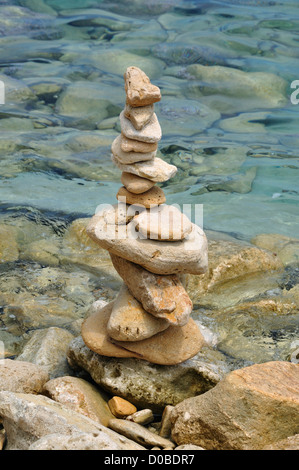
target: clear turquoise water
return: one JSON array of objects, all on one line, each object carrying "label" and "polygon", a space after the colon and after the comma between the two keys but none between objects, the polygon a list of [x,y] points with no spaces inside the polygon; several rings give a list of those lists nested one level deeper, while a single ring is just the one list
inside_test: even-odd
[{"label": "clear turquoise water", "polygon": [[[118,116],[125,103],[122,75],[128,65],[136,65],[143,69],[162,90],[162,101],[155,107],[164,134],[159,147],[163,158],[178,165],[178,174],[164,186],[168,203],[204,204],[204,228],[231,233],[240,238],[249,239],[258,233],[278,233],[298,238],[299,229],[299,186],[298,182],[299,106],[290,102],[292,80],[299,80],[299,4],[296,0],[276,1],[188,1],[124,0],[113,2],[94,0],[33,0],[7,1],[0,1],[0,77],[6,85],[6,103],[0,106],[0,208],[4,213],[9,209],[16,212],[28,208],[69,218],[92,215],[100,203],[116,202],[115,195],[120,185],[120,172],[114,168],[110,160],[110,144],[119,132]],[[246,72],[244,81],[238,75],[232,81],[212,83],[189,73],[191,64],[223,67]],[[283,91],[276,82],[267,86],[269,75],[264,76],[255,87],[247,86],[247,79],[255,72],[271,74],[284,80]],[[259,90],[265,84],[268,95]]]}]

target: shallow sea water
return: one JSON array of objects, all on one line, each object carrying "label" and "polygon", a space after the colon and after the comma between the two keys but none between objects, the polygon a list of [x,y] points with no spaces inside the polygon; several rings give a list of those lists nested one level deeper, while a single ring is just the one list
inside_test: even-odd
[{"label": "shallow sea water", "polygon": [[[227,1],[165,0],[122,0],[115,2],[96,0],[0,0],[0,78],[5,84],[5,104],[0,105],[0,214],[3,221],[8,217],[42,220],[40,226],[52,225],[56,234],[60,226],[78,218],[92,216],[100,203],[116,203],[115,196],[120,185],[120,171],[113,166],[110,157],[110,145],[120,131],[118,117],[125,104],[123,74],[127,66],[136,65],[143,69],[161,89],[162,101],[156,105],[156,112],[164,134],[158,146],[161,158],[178,166],[178,174],[162,186],[169,204],[203,204],[203,228],[232,235],[246,241],[261,233],[275,233],[299,239],[299,160],[299,105],[291,103],[292,82],[299,79],[299,6],[296,0],[237,0]],[[201,66],[207,66],[209,73],[204,72]],[[26,333],[26,326],[19,332]]]}]

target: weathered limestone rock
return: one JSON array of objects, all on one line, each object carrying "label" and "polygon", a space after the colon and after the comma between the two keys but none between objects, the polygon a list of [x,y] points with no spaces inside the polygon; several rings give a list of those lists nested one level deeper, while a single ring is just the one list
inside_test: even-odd
[{"label": "weathered limestone rock", "polygon": [[[125,225],[132,220],[136,213],[135,208],[130,207],[123,202],[118,202],[118,204],[111,205],[110,207],[104,209],[101,213],[103,215],[105,222],[109,225]],[[138,214],[140,210],[139,208]]]},{"label": "weathered limestone rock", "polygon": [[132,123],[135,128],[135,129],[140,130],[150,121],[154,112],[154,105],[152,104],[146,106],[134,107],[128,104],[126,104],[126,106],[124,110],[125,117],[129,119]]},{"label": "weathered limestone rock", "polygon": [[162,448],[174,448],[175,444],[171,441],[155,434],[149,431],[143,426],[142,426],[137,423],[126,420],[116,419],[111,419],[109,423],[109,428],[113,429],[118,433],[123,435],[130,439],[131,439],[146,447],[158,446]]},{"label": "weathered limestone rock", "polygon": [[55,401],[60,403],[73,410],[84,415],[97,422],[107,426],[108,422],[113,416],[108,405],[108,396],[95,386],[83,379],[76,377],[66,376],[53,379],[47,382],[44,387],[44,393]]},{"label": "weathered limestone rock", "polygon": [[299,450],[299,434],[295,434],[279,441],[275,442],[264,447],[262,450]]},{"label": "weathered limestone rock", "polygon": [[211,390],[200,396],[185,400],[174,408],[172,415],[172,437],[177,444],[190,443],[201,446],[209,450],[259,450],[270,444],[298,433],[299,423],[299,365],[281,361],[258,364],[233,371],[229,374]]},{"label": "weathered limestone rock", "polygon": [[167,181],[175,175],[177,171],[177,167],[166,162],[158,157],[155,157],[154,159],[144,162],[139,162],[132,164],[124,164],[120,163],[116,157],[112,155],[112,160],[117,166],[121,171],[131,173],[141,177],[146,178],[154,182],[159,182],[161,183]]},{"label": "weathered limestone rock", "polygon": [[146,311],[157,317],[164,318],[169,324],[180,325],[186,324],[192,311],[192,303],[189,297],[177,275],[161,276],[151,273],[140,266],[115,255],[110,254],[113,265],[118,273],[122,278],[135,298],[139,300]]},{"label": "weathered limestone rock", "polygon": [[0,360],[0,390],[24,393],[35,393],[37,394],[42,392],[44,384],[49,380],[49,375],[45,368],[29,362],[7,359]]},{"label": "weathered limestone rock", "polygon": [[111,148],[112,153],[117,160],[122,164],[130,164],[143,161],[147,161],[153,159],[156,155],[157,151],[156,150],[151,152],[144,153],[131,151],[130,152],[126,152],[121,149],[121,136],[118,136],[113,142]]},{"label": "weathered limestone rock", "polygon": [[81,450],[88,450],[86,451],[95,450],[97,451],[102,450],[125,450],[124,448],[120,447],[118,442],[110,437],[105,433],[101,431],[95,432],[83,432],[75,431],[67,434],[61,434],[57,433],[53,434],[48,434],[32,443],[28,449],[28,450],[35,451],[61,451],[70,450],[74,451]]},{"label": "weathered limestone rock", "polygon": [[128,416],[137,411],[137,409],[133,404],[126,400],[120,397],[116,396],[114,396],[109,400],[108,404],[110,409],[113,416],[111,419],[115,417],[120,418],[124,418]]},{"label": "weathered limestone rock", "polygon": [[156,143],[160,141],[162,136],[161,128],[156,114],[154,112],[148,123],[140,130],[135,129],[135,128],[131,121],[125,117],[124,110],[120,114],[120,121],[121,131],[123,135],[130,139],[143,142],[150,143]]},{"label": "weathered limestone rock", "polygon": [[157,151],[158,146],[158,142],[152,143],[139,141],[127,138],[124,134],[120,134],[120,146],[122,151],[125,152],[129,152],[146,153],[153,152]]},{"label": "weathered limestone rock", "polygon": [[142,70],[137,67],[131,66],[133,67],[128,67],[124,75],[125,85],[125,89],[127,97],[127,103],[133,107],[146,106],[154,103],[160,101],[161,97],[160,89],[156,86],[150,83],[150,80],[146,74]]},{"label": "weathered limestone rock", "polygon": [[114,445],[118,446],[121,450],[141,450],[145,448],[128,439],[123,436],[121,437],[116,433],[93,420],[61,404],[54,401],[47,397],[40,395],[17,393],[2,391],[0,394],[0,414],[2,417],[7,436],[7,441],[6,450],[28,450],[31,445],[38,440],[51,433],[67,435],[71,436],[75,432],[91,433],[95,436],[103,432],[102,437],[108,439],[110,446]]},{"label": "weathered limestone rock", "polygon": [[123,397],[139,408],[150,408],[154,411],[161,413],[167,405],[175,405],[186,399],[206,392],[216,385],[230,370],[223,355],[218,351],[206,347],[196,356],[180,364],[172,366],[162,366],[132,358],[125,358],[107,357],[97,354],[84,344],[83,338],[79,336],[71,342],[68,353],[68,360],[72,368],[76,369],[80,368],[89,373],[94,381],[109,393]]},{"label": "weathered limestone rock", "polygon": [[137,215],[134,220],[137,231],[146,238],[150,238],[152,240],[178,241],[184,239],[192,230],[192,223],[181,211],[174,206],[164,204],[160,207],[154,208],[150,211],[145,211],[141,214]]},{"label": "weathered limestone rock", "polygon": [[107,331],[110,337],[116,340],[123,341],[139,341],[150,337],[168,328],[169,324],[167,320],[156,318],[152,315],[144,310],[141,304],[133,296],[125,285],[123,285],[113,305],[110,317],[107,326]]},{"label": "weathered limestone rock", "polygon": [[161,426],[159,431],[159,435],[165,438],[169,438],[171,434],[171,415],[174,408],[173,406],[169,405],[167,405],[164,410],[162,415]]},{"label": "weathered limestone rock", "polygon": [[151,409],[144,409],[137,411],[129,416],[128,415],[126,419],[142,425],[146,425],[154,421],[154,415]]},{"label": "weathered limestone rock", "polygon": [[124,185],[129,192],[136,194],[140,194],[145,192],[152,188],[155,184],[155,182],[127,172],[122,172],[121,179],[122,184]]},{"label": "weathered limestone rock", "polygon": [[164,203],[166,201],[166,197],[163,190],[160,187],[156,186],[153,187],[147,191],[141,194],[136,194],[129,192],[124,186],[119,189],[116,197],[120,201],[130,205],[140,205],[146,208],[150,208]]},{"label": "weathered limestone rock", "polygon": [[147,239],[136,238],[136,234],[134,221],[132,221],[125,226],[118,226],[118,232],[115,231],[115,227],[106,224],[104,219],[100,214],[92,217],[87,228],[87,231],[91,238],[101,246],[110,252],[142,266],[152,272],[158,274],[191,273],[196,274],[203,274],[207,269],[207,240],[205,235],[201,228],[193,224],[191,233],[184,240],[176,242],[154,241]]}]

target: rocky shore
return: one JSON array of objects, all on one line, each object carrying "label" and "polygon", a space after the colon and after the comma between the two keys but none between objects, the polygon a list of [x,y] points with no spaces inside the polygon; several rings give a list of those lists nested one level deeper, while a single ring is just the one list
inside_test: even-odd
[{"label": "rocky shore", "polygon": [[[166,227],[160,222],[169,215],[163,191],[157,184],[172,177],[177,168],[156,157],[156,146],[161,134],[152,106],[159,96],[145,79],[150,91],[143,102],[136,101],[135,87],[120,116],[122,134],[111,144],[114,163],[122,169],[122,187],[117,194],[117,208],[96,214],[92,220],[79,218],[63,226],[48,219],[39,224],[31,217],[3,218],[0,225],[0,247],[3,266],[11,265],[10,276],[5,272],[0,278],[2,308],[1,312],[0,411],[0,445],[5,450],[262,450],[294,450],[299,448],[299,346],[297,338],[299,301],[298,290],[298,240],[278,235],[260,235],[248,242],[237,240],[228,235],[209,232],[205,234],[188,220]],[[133,222],[144,238],[138,241],[124,237],[116,241],[105,233],[116,225],[119,233]],[[123,196],[129,197],[130,204],[145,206],[136,214],[128,214],[121,200]],[[196,241],[196,249],[182,249],[193,237]],[[180,212],[171,211],[172,220],[182,221]],[[147,210],[153,203],[156,208],[154,215]]]}]

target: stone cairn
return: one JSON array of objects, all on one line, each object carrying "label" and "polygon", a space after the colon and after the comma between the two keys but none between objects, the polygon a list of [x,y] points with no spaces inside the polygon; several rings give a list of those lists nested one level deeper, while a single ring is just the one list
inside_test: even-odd
[{"label": "stone cairn", "polygon": [[180,363],[196,355],[204,344],[204,339],[197,325],[191,317],[192,303],[184,287],[184,273],[203,274],[207,269],[207,241],[204,232],[173,205],[167,205],[164,191],[155,183],[163,183],[175,175],[177,168],[156,156],[158,143],[162,136],[161,129],[153,107],[161,98],[160,89],[154,85],[143,71],[133,66],[127,69],[124,75],[126,96],[126,105],[120,116],[121,133],[112,144],[112,160],[122,172],[121,179],[122,185],[117,194],[118,203],[99,211],[89,222],[87,232],[94,241],[109,252],[113,265],[124,282],[115,300],[102,307],[95,301],[82,325],[82,338],[89,349],[101,355],[120,358],[139,358],[156,364],[171,365]]}]

